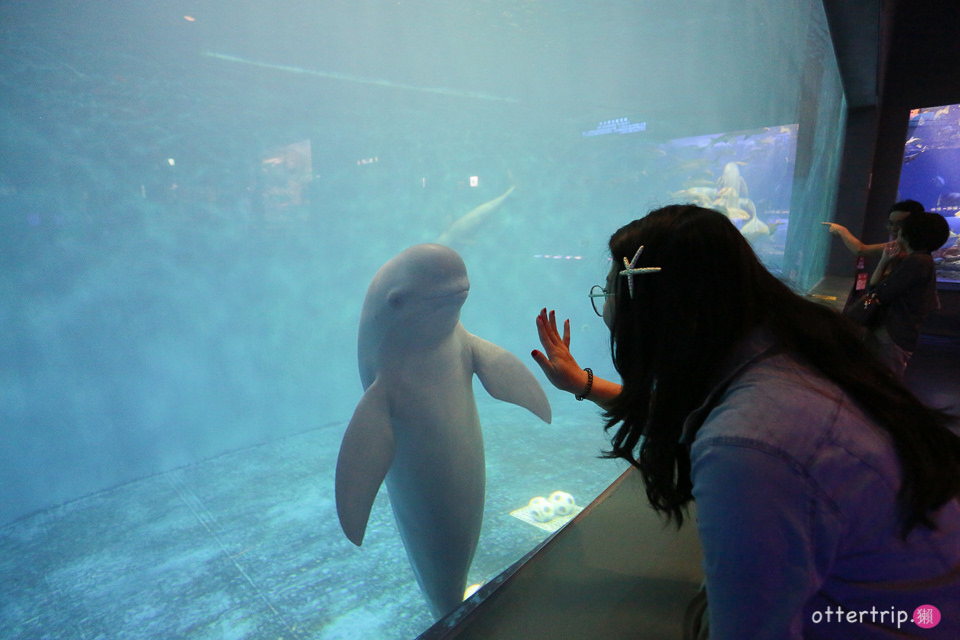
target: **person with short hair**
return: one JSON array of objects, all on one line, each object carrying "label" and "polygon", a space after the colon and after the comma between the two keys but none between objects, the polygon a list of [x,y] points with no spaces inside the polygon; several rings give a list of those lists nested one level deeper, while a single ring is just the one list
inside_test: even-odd
[{"label": "person with short hair", "polygon": [[[865,338],[868,344],[901,380],[904,376],[909,362],[918,345],[922,325],[931,310],[940,307],[936,291],[936,269],[931,253],[939,249],[949,239],[949,225],[941,215],[930,212],[913,213],[903,220],[896,239],[884,252],[869,281],[867,293],[875,293],[879,306],[878,319],[866,329]],[[896,261],[896,266],[888,268],[890,261]]]}]

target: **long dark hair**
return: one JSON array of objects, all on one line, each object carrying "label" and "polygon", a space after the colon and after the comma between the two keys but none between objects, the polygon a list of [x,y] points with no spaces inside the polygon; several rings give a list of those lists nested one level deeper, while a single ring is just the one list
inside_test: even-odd
[{"label": "long dark hair", "polygon": [[722,213],[690,205],[673,205],[658,210],[617,230],[608,243],[615,266],[632,259],[639,246],[645,246],[636,267],[662,267],[660,273],[634,276],[634,293],[630,295],[626,276],[618,276],[611,339],[612,358],[623,383],[623,391],[606,413],[608,431],[615,429],[606,456],[624,458],[640,470],[651,506],[682,526],[685,507],[692,498],[689,444],[679,442],[686,417],[704,402],[724,362],[739,342],[757,328],[765,328],[783,347],[846,391],[891,437],[901,464],[902,476],[898,499],[904,534],[919,524],[934,527],[929,514],[960,493],[960,438],[949,430],[950,415],[926,407],[864,346],[854,325],[831,309],[797,295],[763,266],[736,227]]}]

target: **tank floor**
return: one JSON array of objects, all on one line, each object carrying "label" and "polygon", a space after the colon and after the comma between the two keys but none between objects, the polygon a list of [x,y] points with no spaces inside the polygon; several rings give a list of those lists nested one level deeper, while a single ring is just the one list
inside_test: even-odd
[{"label": "tank floor", "polygon": [[[140,480],[26,517],[0,529],[0,636],[6,640],[42,638],[163,638],[381,640],[414,638],[434,623],[417,585],[394,524],[385,490],[378,495],[362,548],[354,547],[340,531],[333,496],[335,462],[345,424],[340,423]],[[480,405],[487,443],[488,495],[483,529],[470,580],[488,581],[541,542],[549,533],[508,515],[535,496],[566,489],[586,505],[624,470],[614,462],[595,459],[604,442],[597,410],[573,402],[577,425],[562,417],[545,426],[521,409],[490,400]]]},{"label": "tank floor", "polygon": [[[0,530],[0,589],[4,594],[0,631],[3,638],[301,638],[340,637],[319,632],[355,610],[393,617],[395,625],[408,628],[407,638],[430,623],[429,615],[414,604],[419,595],[405,562],[402,549],[389,553],[385,545],[370,545],[361,552],[380,567],[374,574],[348,564],[356,553],[339,532],[335,513],[330,514],[333,460],[325,459],[322,430],[242,451],[118,487],[21,520]],[[367,602],[363,582],[373,579],[398,583],[389,602]]]}]

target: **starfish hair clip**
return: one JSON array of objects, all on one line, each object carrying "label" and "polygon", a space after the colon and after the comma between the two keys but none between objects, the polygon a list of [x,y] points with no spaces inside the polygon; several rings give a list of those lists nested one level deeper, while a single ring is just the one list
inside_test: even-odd
[{"label": "starfish hair clip", "polygon": [[636,252],[632,260],[628,261],[626,257],[623,258],[625,269],[620,271],[618,275],[627,277],[630,297],[632,300],[634,296],[634,284],[633,275],[639,275],[660,272],[662,267],[653,267],[637,268],[636,265],[645,246],[640,246]]}]

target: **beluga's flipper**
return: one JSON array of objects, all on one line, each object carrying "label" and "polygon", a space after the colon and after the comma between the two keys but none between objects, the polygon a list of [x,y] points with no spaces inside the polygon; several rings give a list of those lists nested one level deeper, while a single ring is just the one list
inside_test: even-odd
[{"label": "beluga's flipper", "polygon": [[393,427],[390,422],[389,400],[383,386],[374,381],[361,398],[345,432],[339,453],[336,470],[335,491],[338,516],[343,530],[349,540],[359,547],[362,543],[373,502],[393,461],[394,449]]},{"label": "beluga's flipper", "polygon": [[474,371],[486,391],[494,398],[526,408],[548,424],[553,419],[549,402],[542,388],[532,373],[516,356],[495,344],[471,334],[471,344],[474,361]]}]

